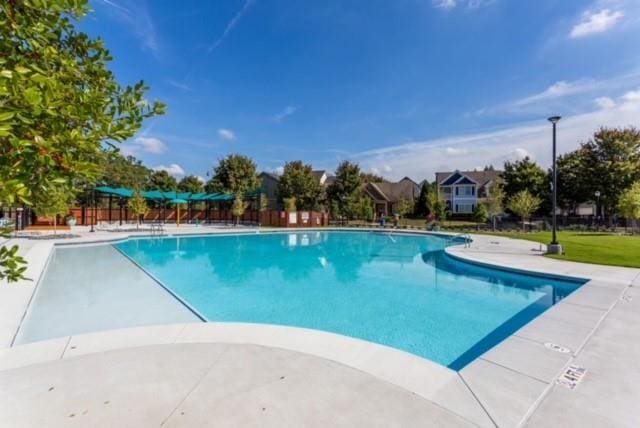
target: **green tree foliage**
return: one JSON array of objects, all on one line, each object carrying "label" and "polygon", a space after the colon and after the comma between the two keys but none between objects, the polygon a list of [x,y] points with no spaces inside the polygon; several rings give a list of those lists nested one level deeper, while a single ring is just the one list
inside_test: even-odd
[{"label": "green tree foliage", "polygon": [[166,171],[162,170],[157,170],[152,173],[150,177],[149,184],[149,190],[158,190],[166,192],[175,191],[177,190],[177,180]]},{"label": "green tree foliage", "polygon": [[473,221],[477,222],[478,223],[485,223],[489,220],[489,215],[487,209],[485,205],[481,203],[480,203],[478,204],[477,204],[474,210],[472,215]]},{"label": "green tree foliage", "polygon": [[618,207],[621,214],[627,219],[636,222],[640,219],[640,181],[639,180],[619,196]]},{"label": "green tree foliage", "polygon": [[[628,128],[600,128],[588,142],[582,144],[580,148],[569,156],[569,165],[559,169],[559,178],[562,184],[558,189],[563,195],[563,201],[568,199],[571,203],[578,203],[594,199],[594,192],[601,191],[600,201],[608,214],[612,214],[618,206],[619,197],[621,193],[630,188],[634,182],[640,180],[640,129],[630,127]],[[576,186],[572,190],[569,186]]]},{"label": "green tree foliage", "polygon": [[278,183],[278,196],[281,202],[287,198],[295,197],[296,203],[297,210],[315,210],[319,205],[319,200],[323,190],[321,185],[314,175],[312,167],[300,161],[292,161],[285,164],[283,173]]},{"label": "green tree foliage", "polygon": [[133,189],[145,189],[149,187],[150,177],[153,172],[152,170],[143,165],[141,161],[132,156],[125,157],[118,152],[110,151],[105,153],[102,163],[103,174],[99,180],[102,184],[113,187],[121,187]]},{"label": "green tree foliage", "polygon": [[232,205],[232,210],[231,208],[232,213],[235,218],[235,223],[238,224],[240,219],[244,214],[249,204],[243,200],[243,196],[239,193],[235,198]]},{"label": "green tree foliage", "polygon": [[508,201],[507,207],[522,219],[523,232],[525,229],[525,223],[539,207],[541,203],[541,199],[535,195],[531,194],[528,190],[524,189],[512,196]]},{"label": "green tree foliage", "polygon": [[430,211],[428,201],[429,194],[432,190],[432,186],[426,181],[422,184],[419,196],[415,204],[415,208],[414,212],[416,216],[423,217],[427,215]]},{"label": "green tree foliage", "polygon": [[385,181],[384,177],[381,176],[373,173],[369,173],[361,172],[361,175],[360,173],[362,183],[377,183]]},{"label": "green tree foliage", "polygon": [[50,186],[45,190],[38,190],[33,194],[34,206],[36,212],[39,216],[50,217],[52,218],[55,234],[57,230],[57,216],[65,216],[69,211],[74,199],[74,194],[65,186],[61,184],[56,186]]},{"label": "green tree foliage", "polygon": [[548,173],[528,157],[512,162],[505,162],[503,175],[504,183],[504,191],[507,198],[511,198],[523,190],[527,190],[530,194],[539,198],[541,202],[536,210],[543,214],[547,214],[551,209],[550,201],[549,178]]},{"label": "green tree foliage", "polygon": [[[144,119],[163,112],[165,107],[159,103],[150,104],[144,98],[146,87],[142,81],[133,86],[121,87],[107,65],[112,59],[102,40],[93,38],[75,30],[75,23],[88,12],[87,0],[54,0],[45,2],[38,0],[0,1],[0,203],[17,204],[31,204],[36,193],[58,192],[61,185],[68,191],[78,183],[93,183],[101,176],[99,159],[103,156],[102,143],[114,144],[131,137],[138,131]],[[0,280],[4,277],[15,279],[15,271],[5,250],[5,257],[0,263]]]},{"label": "green tree foliage", "polygon": [[295,197],[287,197],[289,198],[284,198],[283,201],[284,208],[286,212],[295,212],[297,209],[297,202]]},{"label": "green tree foliage", "polygon": [[212,178],[205,186],[207,192],[223,192],[237,194],[242,194],[260,187],[260,180],[258,176],[255,162],[248,157],[236,154],[232,154],[220,160],[218,165],[214,169],[214,173]]},{"label": "green tree foliage", "polygon": [[495,229],[496,217],[504,212],[505,194],[502,184],[498,182],[496,183],[488,189],[486,197],[486,210],[488,215],[491,220],[492,228]]},{"label": "green tree foliage", "polygon": [[336,171],[336,176],[334,181],[327,189],[327,194],[329,201],[337,206],[337,213],[339,217],[354,218],[357,212],[357,204],[362,191],[362,178],[360,168],[358,164],[347,161],[343,161],[338,167]]},{"label": "green tree foliage", "polygon": [[428,213],[435,215],[437,221],[442,222],[446,220],[447,215],[446,202],[442,197],[436,190],[431,188],[427,195],[427,199]]},{"label": "green tree foliage", "polygon": [[189,175],[182,178],[178,183],[177,188],[179,192],[201,193],[204,192],[204,186],[202,182],[201,182],[199,178],[193,175]]},{"label": "green tree foliage", "polygon": [[145,198],[144,198],[139,190],[136,190],[128,201],[128,206],[132,213],[136,216],[137,222],[138,229],[142,218],[148,211],[148,206]]},{"label": "green tree foliage", "polygon": [[368,221],[373,221],[374,217],[374,212],[373,201],[369,198],[363,195],[357,200],[357,212],[356,217],[363,220]]},{"label": "green tree foliage", "polygon": [[397,203],[395,209],[396,207],[396,213],[399,217],[403,218],[405,217],[414,211],[414,202],[410,200],[404,199],[400,199]]}]

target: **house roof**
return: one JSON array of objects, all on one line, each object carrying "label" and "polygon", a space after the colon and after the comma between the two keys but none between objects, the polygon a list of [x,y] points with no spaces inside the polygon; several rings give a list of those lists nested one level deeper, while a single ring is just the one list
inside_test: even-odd
[{"label": "house roof", "polygon": [[[500,180],[503,171],[492,170],[484,171],[456,171],[449,172],[436,172],[436,182],[440,185],[450,185],[456,182],[462,178],[466,184],[473,184],[472,182],[476,183],[480,186],[483,186],[492,181]],[[464,179],[465,176],[468,179]],[[472,181],[467,181],[469,179]],[[465,184],[461,182],[460,184]]]},{"label": "house roof", "polygon": [[413,200],[417,197],[416,190],[416,185],[413,181],[404,179],[396,183],[384,181],[385,182],[369,183],[365,184],[365,189],[375,200],[384,200],[390,202],[396,202],[402,199],[409,200]]},{"label": "house roof", "polygon": [[279,181],[280,177],[276,174],[268,172],[263,172],[259,174],[259,177],[264,178],[268,178],[277,181]]}]

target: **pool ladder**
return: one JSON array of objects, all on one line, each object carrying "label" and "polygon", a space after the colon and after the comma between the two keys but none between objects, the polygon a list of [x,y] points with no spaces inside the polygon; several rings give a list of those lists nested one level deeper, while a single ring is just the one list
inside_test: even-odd
[{"label": "pool ladder", "polygon": [[447,245],[451,245],[459,239],[463,239],[464,244],[464,248],[470,248],[472,240],[471,235],[468,233],[460,233],[449,237],[448,242],[447,240]]}]

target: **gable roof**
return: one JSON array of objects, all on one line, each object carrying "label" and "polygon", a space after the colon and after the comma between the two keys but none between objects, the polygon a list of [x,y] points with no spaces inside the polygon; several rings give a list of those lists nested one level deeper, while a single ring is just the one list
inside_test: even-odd
[{"label": "gable roof", "polygon": [[279,176],[273,173],[267,172],[263,172],[259,174],[259,177],[263,179],[266,178],[276,181],[279,181]]},{"label": "gable roof", "polygon": [[384,182],[368,183],[365,185],[365,189],[375,200],[384,200],[390,202],[396,202],[402,199],[409,200],[413,200],[417,197],[416,188],[416,184],[411,180],[406,180],[404,179],[394,183],[385,181]]},{"label": "gable roof", "polygon": [[[503,171],[492,170],[484,171],[456,171],[450,172],[436,172],[436,183],[441,186],[444,185],[451,185],[455,183],[463,177],[466,177],[476,183],[480,186],[484,186],[490,182],[500,181]],[[466,184],[461,182],[460,184]],[[472,182],[467,184],[473,184]]]}]

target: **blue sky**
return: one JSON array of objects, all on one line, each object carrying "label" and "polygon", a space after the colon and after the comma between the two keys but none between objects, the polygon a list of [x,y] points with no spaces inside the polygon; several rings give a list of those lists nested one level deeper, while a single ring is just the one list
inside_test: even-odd
[{"label": "blue sky", "polygon": [[255,159],[261,170],[278,171],[286,161],[301,159],[319,168],[332,170],[344,158],[359,162],[363,168],[394,180],[407,175],[417,180],[433,179],[436,171],[479,167],[529,155],[545,166],[550,162],[550,127],[544,118],[557,113],[564,117],[559,126],[560,151],[570,151],[602,125],[617,126],[640,125],[640,0],[382,0],[338,1],[230,0],[226,1],[92,0],[93,12],[81,23],[82,30],[103,38],[115,58],[112,68],[123,85],[142,79],[151,86],[150,97],[168,103],[168,114],[148,121],[138,136],[123,145],[123,152],[136,155],[151,167],[168,169],[171,173],[203,175],[227,153],[243,153]]}]

